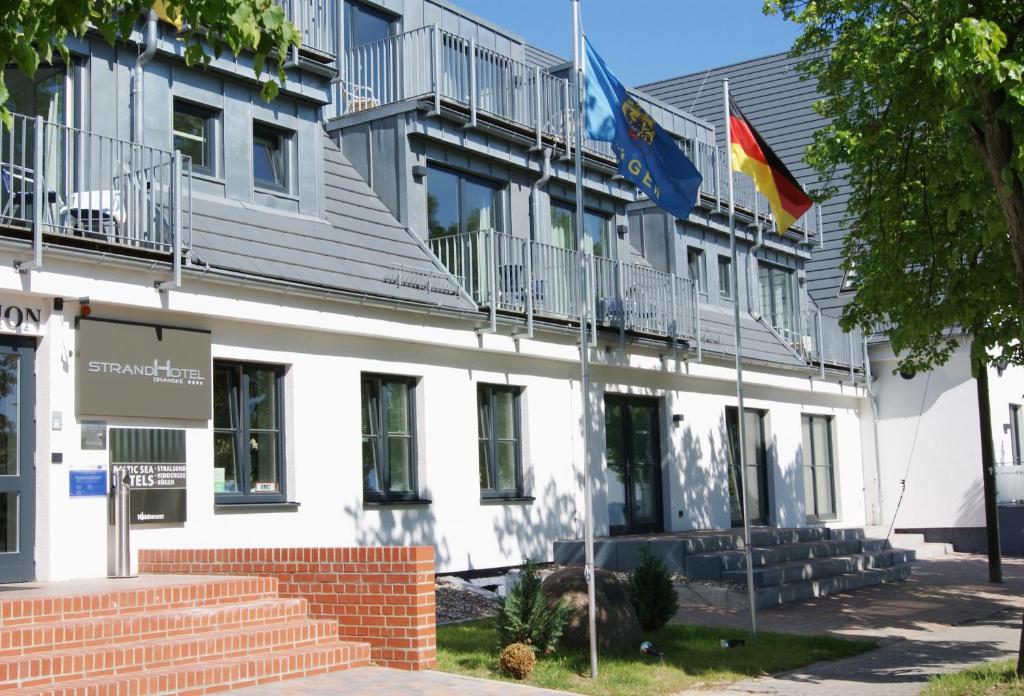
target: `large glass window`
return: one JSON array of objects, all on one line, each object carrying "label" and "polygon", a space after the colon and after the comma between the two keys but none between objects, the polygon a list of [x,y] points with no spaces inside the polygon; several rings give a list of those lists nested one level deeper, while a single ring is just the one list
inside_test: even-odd
[{"label": "large glass window", "polygon": [[[43,172],[34,172],[35,138],[32,117],[39,116],[52,123],[64,124],[67,109],[66,94],[67,68],[63,65],[41,65],[32,77],[12,66],[4,73],[9,95],[4,105],[12,112],[27,118],[13,118],[13,131],[5,125],[0,125],[3,136],[4,181],[0,193],[0,209],[12,203],[31,205],[23,195],[31,195],[37,173],[41,175],[43,186],[52,205],[56,197],[66,199],[66,159],[56,156],[65,146],[65,131],[57,128],[45,129],[43,144]],[[19,208],[18,217],[29,217],[29,211]]]},{"label": "large glass window", "polygon": [[284,471],[281,385],[283,378],[283,368],[276,366],[214,361],[214,491],[218,502],[274,501],[284,499]]},{"label": "large glass window", "polygon": [[387,38],[392,35],[395,22],[394,16],[352,0],[346,0],[345,5],[344,27],[345,31],[345,47],[348,49]]},{"label": "large glass window", "polygon": [[498,185],[473,177],[442,168],[431,166],[428,171],[427,183],[428,233],[433,238],[492,229],[500,231],[502,227],[501,204],[502,190]]},{"label": "large glass window", "polygon": [[795,273],[791,270],[767,264],[760,264],[758,268],[758,276],[760,288],[760,301],[762,314],[767,322],[785,338],[791,338],[798,328],[796,322],[796,300],[794,283]]},{"label": "large glass window", "polygon": [[707,279],[704,254],[703,250],[695,247],[687,247],[687,261],[688,277],[693,283],[697,291],[703,294],[707,294]]},{"label": "large glass window", "polygon": [[819,520],[836,519],[834,483],[833,444],[832,440],[833,418],[826,416],[804,414],[802,421],[805,503],[807,516]]},{"label": "large glass window", "polygon": [[212,175],[214,171],[214,143],[217,115],[215,111],[180,100],[175,99],[173,107],[173,147],[191,158],[193,171]]},{"label": "large glass window", "polygon": [[260,123],[254,123],[253,130],[253,171],[254,183],[258,187],[287,191],[289,186],[288,153],[291,137],[290,133],[281,129]]},{"label": "large glass window", "polygon": [[507,497],[523,495],[522,474],[522,450],[520,430],[520,390],[516,387],[481,385],[478,390],[478,418],[479,464],[481,493],[483,497]]},{"label": "large glass window", "polygon": [[[616,258],[616,248],[612,232],[612,217],[606,214],[589,210],[584,210],[584,250],[599,257]],[[565,249],[576,249],[575,207],[566,203],[551,201],[551,220],[552,244]]]},{"label": "large glass window", "polygon": [[1022,458],[1024,454],[1022,437],[1024,437],[1024,408],[1019,404],[1010,404],[1010,430],[1013,465],[1022,465]]},{"label": "large glass window", "polygon": [[374,375],[363,375],[361,388],[362,456],[364,501],[408,500],[416,498],[417,487],[416,470],[414,383],[412,378]]}]

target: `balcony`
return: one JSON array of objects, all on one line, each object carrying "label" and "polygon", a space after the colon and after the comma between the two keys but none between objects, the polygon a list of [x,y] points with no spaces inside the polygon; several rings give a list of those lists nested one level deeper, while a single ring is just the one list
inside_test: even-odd
[{"label": "balcony", "polygon": [[181,250],[191,242],[191,160],[179,153],[149,147],[32,117],[13,113],[12,127],[0,129],[0,232],[32,240],[33,260],[18,263],[21,271],[41,267],[44,244],[56,243],[166,261],[174,270],[176,280],[180,278]]},{"label": "balcony", "polygon": [[285,10],[286,19],[297,27],[302,37],[301,46],[298,51],[303,57],[328,66],[335,65],[338,52],[338,12],[342,3],[337,0],[277,0]]},{"label": "balcony", "polygon": [[[425,26],[345,51],[335,102],[342,117],[410,100],[430,100],[435,114],[444,106],[457,109],[468,117],[469,125],[475,125],[482,119],[493,121],[531,138],[536,146],[548,145],[568,156],[572,151],[574,121],[569,82],[538,67],[477,45],[475,41],[432,26]],[[700,203],[720,211],[727,205],[727,184],[724,148],[693,140],[681,140],[681,147],[703,176]],[[734,173],[734,200],[739,213],[772,227],[768,201],[755,190],[751,178]],[[609,143],[584,139],[584,151],[593,158],[615,167],[615,157]],[[820,230],[819,207],[814,206],[790,229],[808,238]]]},{"label": "balcony", "polygon": [[840,325],[838,316],[823,311],[815,306],[804,311],[770,314],[761,317],[762,322],[768,327],[795,352],[809,364],[817,365],[823,373],[826,367],[837,369],[848,369],[851,373],[865,368],[863,335],[859,328],[846,333]]}]

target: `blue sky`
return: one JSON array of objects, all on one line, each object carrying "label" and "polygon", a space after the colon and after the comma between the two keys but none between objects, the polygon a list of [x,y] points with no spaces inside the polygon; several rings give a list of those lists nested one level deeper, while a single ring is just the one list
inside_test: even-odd
[{"label": "blue sky", "polygon": [[[799,33],[798,27],[775,16],[766,18],[762,13],[763,0],[581,0],[584,29],[611,70],[627,85],[635,85],[787,50]],[[519,34],[530,43],[568,58],[571,52],[571,4],[569,0],[453,0],[457,5]]]}]

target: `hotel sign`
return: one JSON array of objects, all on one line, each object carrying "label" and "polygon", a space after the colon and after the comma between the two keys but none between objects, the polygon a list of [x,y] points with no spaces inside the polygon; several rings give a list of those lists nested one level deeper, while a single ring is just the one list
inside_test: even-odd
[{"label": "hotel sign", "polygon": [[76,372],[77,376],[76,414],[81,415],[193,419],[209,419],[211,414],[211,340],[209,331],[81,317],[77,320]]}]

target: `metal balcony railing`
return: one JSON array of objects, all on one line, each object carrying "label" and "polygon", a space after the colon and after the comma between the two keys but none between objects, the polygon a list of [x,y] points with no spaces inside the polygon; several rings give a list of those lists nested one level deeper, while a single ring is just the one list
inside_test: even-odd
[{"label": "metal balcony railing", "polygon": [[[574,142],[573,113],[569,82],[542,69],[478,45],[475,41],[432,26],[426,26],[347,50],[344,55],[335,102],[343,116],[411,99],[433,98],[435,112],[440,110],[442,101],[457,104],[468,112],[470,123],[475,125],[480,114],[500,119],[530,132],[539,147],[545,137],[565,154],[570,154]],[[727,179],[725,151],[713,144],[683,139],[681,146],[703,176],[701,194],[720,208],[727,205]],[[752,181],[746,175],[734,174],[734,196],[737,209],[771,226],[772,222],[767,200],[755,191]],[[792,228],[808,235],[820,233],[820,210],[814,205]],[[611,144],[584,138],[584,151],[614,162],[615,156]]]},{"label": "metal balcony railing", "polygon": [[329,65],[335,63],[338,52],[338,13],[342,4],[337,0],[277,0],[285,10],[285,17],[298,28],[302,37],[302,49],[307,55],[311,52],[319,61]]},{"label": "metal balcony railing", "polygon": [[997,495],[997,502],[1002,503],[1024,503],[1024,467],[1019,464],[1004,463],[995,467],[995,472]]},{"label": "metal balcony railing", "polygon": [[0,126],[0,227],[31,229],[35,251],[30,269],[41,264],[43,236],[69,237],[113,247],[172,254],[177,272],[182,247],[191,241],[191,161],[179,153],[146,146],[23,115],[12,114],[12,127]]},{"label": "metal balcony railing", "polygon": [[663,337],[692,338],[697,337],[698,313],[696,295],[689,280],[648,268],[515,237],[508,234],[485,230],[477,232],[437,237],[428,240],[430,249],[468,294],[483,308],[526,315],[531,326],[534,316],[563,320],[578,320],[581,312],[579,278],[581,263],[586,263],[586,299],[588,317],[602,326]]}]

